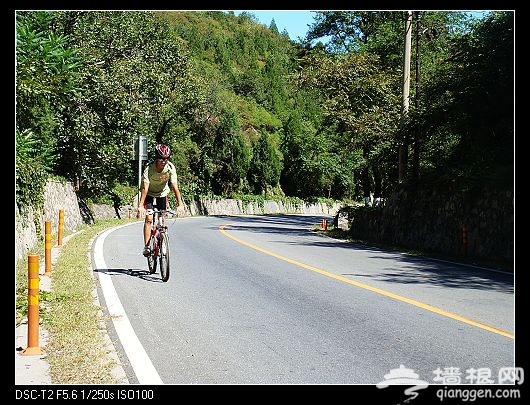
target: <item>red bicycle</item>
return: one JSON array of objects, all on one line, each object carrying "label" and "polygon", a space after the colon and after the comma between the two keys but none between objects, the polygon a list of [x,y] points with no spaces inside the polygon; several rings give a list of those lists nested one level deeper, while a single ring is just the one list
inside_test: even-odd
[{"label": "red bicycle", "polygon": [[165,223],[166,213],[174,214],[175,212],[171,210],[160,210],[157,208],[147,210],[147,215],[153,215],[153,220],[151,226],[151,231],[148,243],[150,248],[151,254],[147,258],[148,265],[150,274],[155,274],[157,267],[159,263],[160,274],[163,282],[167,282],[169,278],[170,272],[169,238],[168,236],[167,227]]}]

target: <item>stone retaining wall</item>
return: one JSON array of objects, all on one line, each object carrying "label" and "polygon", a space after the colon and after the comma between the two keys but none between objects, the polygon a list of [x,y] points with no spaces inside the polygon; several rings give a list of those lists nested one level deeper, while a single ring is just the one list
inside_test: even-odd
[{"label": "stone retaining wall", "polygon": [[[512,261],[514,257],[514,196],[512,191],[497,193],[486,191],[471,195],[460,193],[442,193],[435,191],[410,191],[402,190],[389,198],[383,207],[355,210],[355,217],[349,219],[350,234],[355,238],[403,246],[413,249],[435,252],[456,256],[466,255],[470,257],[485,258],[493,260]],[[25,214],[20,214],[15,202],[15,260],[27,254],[29,250],[44,240],[45,221],[50,221],[53,235],[57,235],[60,209],[64,211],[64,231],[75,231],[84,223],[89,223],[93,219],[106,219],[117,218],[115,209],[110,205],[94,205],[87,207],[81,202],[83,212],[72,184],[50,180],[46,185],[43,213],[37,213],[30,209]],[[186,215],[259,215],[284,213],[326,215],[338,216],[342,204],[336,203],[332,206],[323,203],[311,204],[285,204],[280,201],[248,202],[232,199],[200,199],[189,204],[186,208]],[[120,218],[136,217],[136,207],[132,204],[120,207]],[[467,237],[464,244],[464,229]]]},{"label": "stone retaining wall", "polygon": [[427,252],[434,252],[456,257],[478,258],[509,263],[513,263],[514,255],[514,191],[495,192],[490,190],[470,193],[454,193],[431,190],[403,190],[395,193],[386,201],[384,206],[355,209],[353,216],[349,221],[350,227],[350,235],[355,238],[388,244],[396,245]]},{"label": "stone retaining wall", "polygon": [[[44,241],[45,225],[45,221],[50,221],[52,235],[57,235],[59,224],[59,214],[60,210],[64,210],[64,216],[63,231],[75,231],[83,222],[76,194],[72,184],[59,182],[54,180],[47,181],[44,191],[44,203],[43,212],[36,212],[30,207],[26,213],[20,213],[15,202],[15,258],[16,260],[28,254],[29,250],[36,246],[39,241]],[[57,244],[56,240],[51,244]],[[38,223],[39,229],[36,228]]]},{"label": "stone retaining wall", "polygon": [[[44,241],[45,221],[51,221],[52,235],[57,235],[59,220],[59,211],[64,210],[63,231],[75,231],[84,223],[90,224],[96,219],[110,219],[118,217],[115,208],[110,205],[94,204],[88,207],[78,199],[72,184],[50,180],[45,186],[44,207],[43,213],[36,213],[31,209],[25,214],[20,213],[15,202],[15,259],[17,260],[25,256],[35,246]],[[341,207],[339,203],[329,206],[323,203],[311,204],[284,204],[280,201],[264,201],[263,204],[257,203],[247,203],[240,200],[230,199],[217,200],[211,199],[200,199],[189,204],[186,208],[186,215],[190,216],[203,215],[254,215],[286,213],[335,215]],[[119,212],[121,218],[136,218],[137,209],[134,204],[121,206]],[[34,216],[38,216],[39,230],[35,224]]]},{"label": "stone retaining wall", "polygon": [[[284,213],[295,214],[335,215],[343,204],[337,203],[330,206],[324,203],[319,203],[311,204],[307,203],[299,204],[285,204],[280,201],[267,200],[262,203],[254,202],[245,202],[241,200],[231,199],[199,199],[188,204],[187,203],[185,215],[189,216],[206,215],[259,215]],[[107,219],[118,218],[116,211],[112,206],[108,205],[95,204],[90,207],[95,219]],[[119,212],[121,218],[136,217],[137,209],[137,204],[134,204],[121,206]]]}]

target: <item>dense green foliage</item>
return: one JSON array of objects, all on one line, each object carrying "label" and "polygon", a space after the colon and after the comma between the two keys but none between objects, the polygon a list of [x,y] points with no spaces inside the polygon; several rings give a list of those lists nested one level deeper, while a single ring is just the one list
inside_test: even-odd
[{"label": "dense green foliage", "polygon": [[[471,187],[479,182],[501,189],[513,187],[513,12],[495,12],[478,21],[469,21],[463,12],[424,12],[415,14],[410,112],[402,115],[404,26],[402,12],[318,12],[305,40],[292,41],[286,32],[280,34],[272,21],[269,27],[259,24],[251,13],[195,12],[26,11],[16,13],[16,189],[18,206],[37,206],[46,177],[58,176],[77,184],[81,198],[99,201],[129,198],[138,180],[133,146],[139,134],[147,137],[150,152],[158,141],[171,145],[183,196],[188,201],[200,195],[235,196],[249,195],[280,196],[309,199],[318,197],[359,200],[365,195],[386,196],[397,183],[398,148],[404,143],[410,153],[406,180],[419,183],[426,181],[449,182]],[[332,39],[325,44],[317,41],[325,35]]]},{"label": "dense green foliage", "polygon": [[55,173],[55,165],[59,158],[57,133],[66,125],[62,112],[67,107],[71,100],[76,98],[80,90],[77,86],[77,77],[80,61],[74,49],[67,47],[67,37],[54,32],[48,32],[48,27],[53,20],[53,15],[43,12],[17,14],[17,25],[16,96],[16,186],[17,202],[20,207],[34,206],[38,209],[42,207],[44,195],[43,191],[46,179]]}]

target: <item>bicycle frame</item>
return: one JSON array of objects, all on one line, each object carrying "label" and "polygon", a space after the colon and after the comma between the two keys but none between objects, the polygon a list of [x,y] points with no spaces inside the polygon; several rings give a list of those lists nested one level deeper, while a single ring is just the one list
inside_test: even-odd
[{"label": "bicycle frame", "polygon": [[157,242],[155,243],[157,250],[156,248],[155,256],[158,256],[158,237],[161,235],[159,234],[165,232],[165,211],[160,211],[156,210],[153,214],[153,220],[151,226],[151,235],[156,238]]}]

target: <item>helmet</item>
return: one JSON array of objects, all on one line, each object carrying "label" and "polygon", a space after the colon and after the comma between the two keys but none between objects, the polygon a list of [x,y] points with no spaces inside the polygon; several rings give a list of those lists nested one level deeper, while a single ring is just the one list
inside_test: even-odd
[{"label": "helmet", "polygon": [[159,159],[168,159],[170,156],[171,151],[170,150],[169,146],[161,144],[157,144],[155,148],[155,157]]}]

